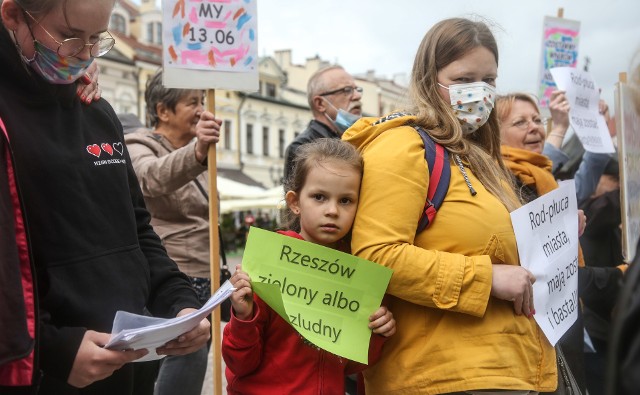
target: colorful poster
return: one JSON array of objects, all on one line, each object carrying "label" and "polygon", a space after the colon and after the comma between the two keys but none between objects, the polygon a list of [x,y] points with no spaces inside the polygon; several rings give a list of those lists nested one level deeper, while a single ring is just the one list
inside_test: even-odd
[{"label": "colorful poster", "polygon": [[555,345],[562,336],[573,324],[577,318],[579,305],[578,294],[578,245],[579,247],[577,204],[574,180],[560,182],[558,188],[544,195],[511,213],[521,265],[531,271],[536,279],[533,288],[535,314],[534,318],[551,344]]},{"label": "colorful poster", "polygon": [[570,105],[569,118],[570,122],[585,150],[597,153],[614,153],[615,150],[604,115],[599,113],[600,90],[595,82],[588,73],[571,67],[560,67],[549,70],[559,89],[565,90],[565,95]]},{"label": "colorful poster", "polygon": [[548,108],[550,96],[553,90],[557,89],[551,74],[549,70],[554,67],[576,67],[578,59],[578,49],[580,22],[566,19],[546,16],[544,20],[541,62],[539,76],[539,88],[538,92],[539,104],[541,108]]},{"label": "colorful poster", "polygon": [[368,317],[379,308],[392,273],[391,269],[357,257],[312,243],[256,228],[251,226],[241,266],[251,277],[253,290],[273,309],[306,339],[315,345],[334,354],[366,364],[371,333]]},{"label": "colorful poster", "polygon": [[640,87],[624,83],[617,83],[615,96],[618,155],[620,166],[620,180],[622,220],[623,255],[627,263],[632,262],[637,253],[637,244],[640,237],[640,127]]},{"label": "colorful poster", "polygon": [[162,6],[163,14],[163,51],[164,83],[167,87],[194,89],[218,88],[232,90],[256,91],[258,87],[257,15],[256,0],[163,0]]}]

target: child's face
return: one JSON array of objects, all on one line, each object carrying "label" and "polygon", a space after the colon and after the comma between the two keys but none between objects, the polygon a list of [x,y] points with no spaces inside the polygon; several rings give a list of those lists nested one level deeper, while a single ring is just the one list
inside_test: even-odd
[{"label": "child's face", "polygon": [[299,194],[292,191],[287,192],[287,202],[294,213],[300,216],[301,235],[305,240],[328,247],[334,247],[335,243],[344,237],[350,230],[356,214],[361,177],[360,172],[343,162],[334,160],[324,162],[311,168],[307,176],[305,184]]}]

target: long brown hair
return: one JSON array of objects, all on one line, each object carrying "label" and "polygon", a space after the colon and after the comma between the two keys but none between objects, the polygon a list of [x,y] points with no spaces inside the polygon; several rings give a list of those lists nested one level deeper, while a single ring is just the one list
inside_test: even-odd
[{"label": "long brown hair", "polygon": [[474,174],[489,192],[498,198],[510,212],[521,205],[515,194],[512,179],[502,160],[500,152],[500,135],[496,112],[492,111],[487,122],[475,132],[467,136],[463,134],[460,122],[456,117],[449,103],[445,102],[438,91],[437,72],[477,47],[487,48],[495,57],[498,64],[498,51],[495,39],[491,31],[485,23],[477,22],[462,18],[453,18],[440,21],[427,32],[420,45],[414,61],[409,90],[413,105],[412,111],[417,117],[416,123],[426,129],[434,139],[452,153],[465,157]]},{"label": "long brown hair", "polygon": [[[307,176],[312,167],[320,165],[325,162],[339,162],[344,163],[356,170],[362,175],[363,169],[363,160],[359,152],[350,144],[339,139],[327,138],[321,138],[302,145],[297,149],[291,173],[284,183],[284,188],[285,192],[292,191],[299,195],[306,182]],[[299,216],[295,215],[290,208],[287,208],[285,220],[286,228],[299,232],[300,228]]]}]

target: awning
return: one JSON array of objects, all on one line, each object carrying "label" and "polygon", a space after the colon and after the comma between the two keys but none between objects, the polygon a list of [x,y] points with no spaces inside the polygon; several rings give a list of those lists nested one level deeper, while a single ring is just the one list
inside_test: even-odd
[{"label": "awning", "polygon": [[251,198],[262,197],[267,189],[257,186],[253,186],[226,178],[221,176],[217,176],[217,187],[221,201],[223,200],[235,198]]},{"label": "awning", "polygon": [[259,195],[258,194],[244,198],[221,198],[220,203],[220,213],[226,213],[236,211],[241,211],[255,209],[283,209],[286,205],[284,198],[284,194],[282,186],[278,186],[264,191]]}]

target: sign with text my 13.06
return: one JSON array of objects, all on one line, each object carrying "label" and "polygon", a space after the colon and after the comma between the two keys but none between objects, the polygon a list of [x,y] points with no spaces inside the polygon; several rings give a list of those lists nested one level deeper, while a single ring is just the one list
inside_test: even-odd
[{"label": "sign with text my 13.06", "polygon": [[232,72],[250,72],[257,69],[257,34],[256,0],[163,0],[163,31],[165,68],[183,68]]}]

